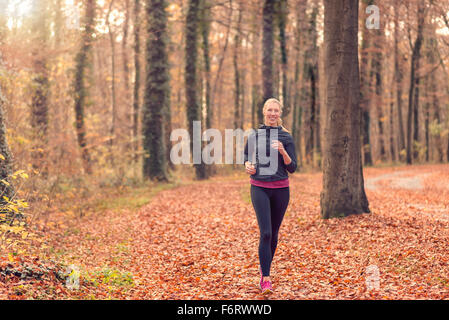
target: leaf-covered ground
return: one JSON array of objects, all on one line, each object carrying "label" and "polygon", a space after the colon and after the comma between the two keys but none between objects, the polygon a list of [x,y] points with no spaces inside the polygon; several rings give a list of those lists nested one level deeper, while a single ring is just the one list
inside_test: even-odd
[{"label": "leaf-covered ground", "polygon": [[[258,227],[249,194],[249,178],[243,175],[187,184],[159,192],[150,203],[139,210],[110,211],[59,224],[46,232],[44,253],[47,259],[39,260],[45,270],[40,277],[12,272],[27,263],[26,258],[2,257],[0,261],[0,297],[12,299],[216,299],[449,299],[448,240],[449,236],[449,165],[420,165],[389,168],[364,168],[365,182],[371,213],[330,220],[321,220],[319,203],[322,179],[321,173],[297,173],[290,177],[290,203],[280,231],[279,244],[271,271],[274,293],[267,297],[259,294]],[[70,263],[80,270],[80,285],[78,289],[68,289],[61,273]],[[367,267],[375,265],[379,271],[378,289],[367,286]],[[57,273],[54,261],[64,262]]]}]

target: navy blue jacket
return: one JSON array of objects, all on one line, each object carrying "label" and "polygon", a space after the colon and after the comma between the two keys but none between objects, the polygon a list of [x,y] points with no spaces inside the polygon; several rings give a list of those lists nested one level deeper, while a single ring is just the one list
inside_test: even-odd
[{"label": "navy blue jacket", "polygon": [[[294,173],[297,167],[297,161],[294,143],[292,136],[288,132],[283,130],[281,126],[272,126],[260,125],[256,133],[251,133],[248,137],[244,151],[244,162],[249,161],[255,163],[256,173],[250,176],[252,179],[262,181],[276,181],[288,178],[288,173],[286,172]],[[270,163],[263,164],[259,159],[259,151],[257,147],[258,143],[252,143],[253,150],[248,150],[248,142],[251,139],[262,139],[262,144],[264,140],[266,141],[265,156],[269,159],[271,152],[276,152],[278,155],[278,163],[277,170],[273,175],[260,174],[260,167],[268,167]],[[279,151],[271,147],[271,143],[274,138],[269,136],[273,129],[277,130],[277,139],[283,144],[284,148],[292,160],[288,165],[285,164],[282,156]]]}]

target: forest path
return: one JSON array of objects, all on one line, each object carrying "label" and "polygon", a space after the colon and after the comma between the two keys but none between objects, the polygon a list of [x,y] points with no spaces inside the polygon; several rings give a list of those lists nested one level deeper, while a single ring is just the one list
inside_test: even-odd
[{"label": "forest path", "polygon": [[[269,299],[358,299],[373,298],[414,299],[419,298],[434,299],[449,298],[449,273],[447,244],[449,240],[449,187],[449,164],[405,167],[365,169],[366,191],[372,214],[355,215],[342,219],[321,220],[319,203],[322,179],[321,173],[291,175],[291,199],[280,233],[278,249],[272,265],[272,275],[275,292]],[[73,256],[73,261],[87,269],[110,267],[132,274],[134,285],[131,289],[107,292],[113,298],[150,299],[265,299],[259,294],[258,227],[249,195],[250,186],[247,177],[236,180],[217,178],[178,187],[158,193],[151,202],[136,213],[125,211],[89,218],[91,223],[82,223],[76,233],[69,233],[55,240],[54,246]],[[365,270],[370,265],[376,265],[380,272],[380,286],[378,290],[367,290]]]}]

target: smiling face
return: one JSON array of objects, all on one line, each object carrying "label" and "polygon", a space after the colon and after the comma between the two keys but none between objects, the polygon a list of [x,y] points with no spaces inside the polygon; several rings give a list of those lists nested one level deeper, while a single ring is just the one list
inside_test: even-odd
[{"label": "smiling face", "polygon": [[280,117],[281,113],[281,109],[279,104],[274,101],[272,101],[267,103],[263,110],[264,118],[265,125],[270,126],[278,126],[278,121]]}]

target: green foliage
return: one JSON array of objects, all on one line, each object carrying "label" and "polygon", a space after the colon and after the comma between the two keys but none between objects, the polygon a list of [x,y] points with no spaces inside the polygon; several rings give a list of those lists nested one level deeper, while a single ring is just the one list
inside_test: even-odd
[{"label": "green foliage", "polygon": [[[21,199],[17,199],[9,198],[5,193],[6,189],[11,186],[11,183],[8,181],[20,179],[19,178],[24,180],[28,179],[28,174],[23,170],[18,170],[9,176],[2,179],[0,179],[0,184],[4,186],[3,191],[0,195],[0,223],[5,222],[12,224],[16,217],[23,217],[22,213],[24,209],[28,208],[28,203]],[[4,160],[4,156],[0,155],[0,159]]]},{"label": "green foliage", "polygon": [[425,145],[426,144],[421,143],[418,141],[413,141],[413,150],[415,150],[418,154],[418,158],[420,159],[424,159],[427,148]]},{"label": "green foliage", "polygon": [[440,123],[435,119],[435,120],[430,123],[429,130],[431,135],[434,136],[442,136],[443,132],[444,132],[444,128],[442,124]]},{"label": "green foliage", "polygon": [[[25,200],[21,199],[13,199],[6,196],[4,190],[2,192],[0,202],[0,250],[6,252],[17,252],[17,250],[22,251],[19,246],[23,243],[32,235],[26,227],[26,222],[24,212],[29,206]],[[28,179],[28,174],[23,170],[19,170],[10,175],[10,176],[0,180],[0,184],[4,185],[5,187],[9,187],[10,183],[8,181],[20,179],[24,180]]]},{"label": "green foliage", "polygon": [[134,280],[132,273],[128,272],[120,271],[119,269],[113,268],[106,266],[100,270],[92,272],[86,272],[82,271],[80,275],[80,279],[89,284],[93,285],[97,287],[100,285],[106,285],[116,287],[132,287],[135,285]]}]

